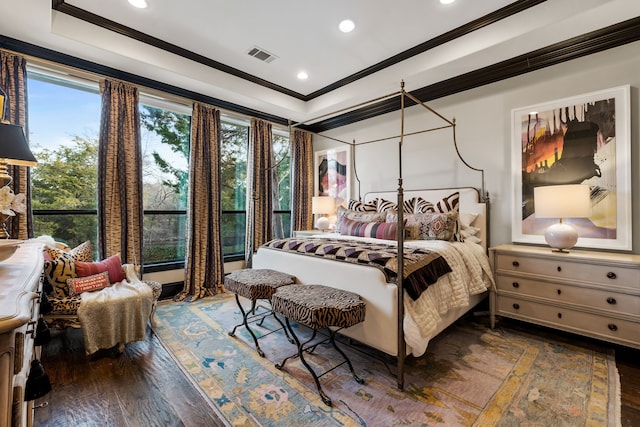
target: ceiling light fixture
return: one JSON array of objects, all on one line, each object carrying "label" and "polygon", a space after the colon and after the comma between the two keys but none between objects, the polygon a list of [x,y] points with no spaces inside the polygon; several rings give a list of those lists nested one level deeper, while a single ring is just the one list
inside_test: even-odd
[{"label": "ceiling light fixture", "polygon": [[355,27],[355,23],[351,20],[347,19],[342,21],[339,24],[339,28],[341,32],[347,33],[352,32]]},{"label": "ceiling light fixture", "polygon": [[307,73],[303,71],[302,71],[297,74],[297,78],[301,80],[305,80],[309,77]]},{"label": "ceiling light fixture", "polygon": [[147,8],[148,6],[146,0],[128,0],[129,3],[133,6],[137,8]]},{"label": "ceiling light fixture", "polygon": [[456,0],[440,0],[440,3],[444,5],[450,4],[454,2]]}]

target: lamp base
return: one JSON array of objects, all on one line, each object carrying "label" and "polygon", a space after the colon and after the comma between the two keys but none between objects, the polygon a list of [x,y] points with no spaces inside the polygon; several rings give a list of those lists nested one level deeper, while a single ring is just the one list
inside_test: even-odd
[{"label": "lamp base", "polygon": [[319,217],[316,222],[316,226],[319,230],[324,231],[328,230],[330,225],[330,222],[328,217]]},{"label": "lamp base", "polygon": [[566,253],[565,249],[573,247],[577,242],[578,238],[578,234],[576,230],[568,224],[560,223],[556,223],[547,228],[544,234],[547,244],[558,252]]}]

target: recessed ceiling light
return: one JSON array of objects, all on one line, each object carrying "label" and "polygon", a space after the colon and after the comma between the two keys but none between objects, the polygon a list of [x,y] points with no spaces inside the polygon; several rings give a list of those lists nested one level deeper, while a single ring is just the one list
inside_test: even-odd
[{"label": "recessed ceiling light", "polygon": [[456,0],[440,0],[440,3],[446,5],[446,4],[450,4],[454,2]]},{"label": "recessed ceiling light", "polygon": [[137,8],[144,8],[148,7],[146,0],[128,0],[129,3],[133,6]]},{"label": "recessed ceiling light", "polygon": [[344,20],[339,23],[339,30],[345,33],[352,32],[355,27],[355,23],[351,20],[347,19],[345,20]]},{"label": "recessed ceiling light", "polygon": [[305,80],[309,77],[307,73],[303,71],[302,71],[297,74],[297,78],[301,80]]}]

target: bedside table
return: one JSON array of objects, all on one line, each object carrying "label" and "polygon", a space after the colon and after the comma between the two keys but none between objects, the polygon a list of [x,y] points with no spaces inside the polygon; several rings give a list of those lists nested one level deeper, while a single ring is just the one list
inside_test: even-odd
[{"label": "bedside table", "polygon": [[495,315],[517,319],[640,349],[640,255],[619,253],[572,250],[568,253],[552,252],[552,248],[514,245],[502,245],[488,249],[496,286],[491,292],[490,305],[491,326],[495,326]]},{"label": "bedside table", "polygon": [[308,237],[314,235],[323,234],[327,234],[331,233],[331,231],[311,230],[297,230],[293,232],[293,237]]}]

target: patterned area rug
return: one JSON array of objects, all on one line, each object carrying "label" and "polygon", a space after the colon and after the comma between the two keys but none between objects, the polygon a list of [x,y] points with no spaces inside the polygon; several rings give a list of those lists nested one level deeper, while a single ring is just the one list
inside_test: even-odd
[{"label": "patterned area rug", "polygon": [[[407,359],[404,391],[397,390],[395,376],[389,372],[383,362],[355,349],[341,345],[353,362],[356,373],[366,382],[362,385],[353,380],[345,364],[319,378],[323,388],[333,402],[332,408],[324,405],[317,393],[312,377],[297,358],[288,361],[281,372],[273,364],[296,352],[295,346],[289,343],[282,332],[268,333],[278,325],[270,315],[261,327],[254,324],[253,330],[264,335],[259,342],[267,357],[259,357],[245,328],[239,327],[235,339],[227,334],[242,317],[232,295],[227,293],[190,303],[161,302],[158,307],[154,329],[162,342],[192,381],[210,401],[220,416],[233,426],[584,426],[615,426],[620,424],[619,379],[613,355],[601,348],[593,348],[546,340],[529,334],[499,328],[491,330],[472,320],[461,320],[432,341],[424,357]],[[305,358],[319,373],[334,366],[341,358],[330,346],[321,345]],[[309,336],[308,328],[295,326],[298,336]]]}]

